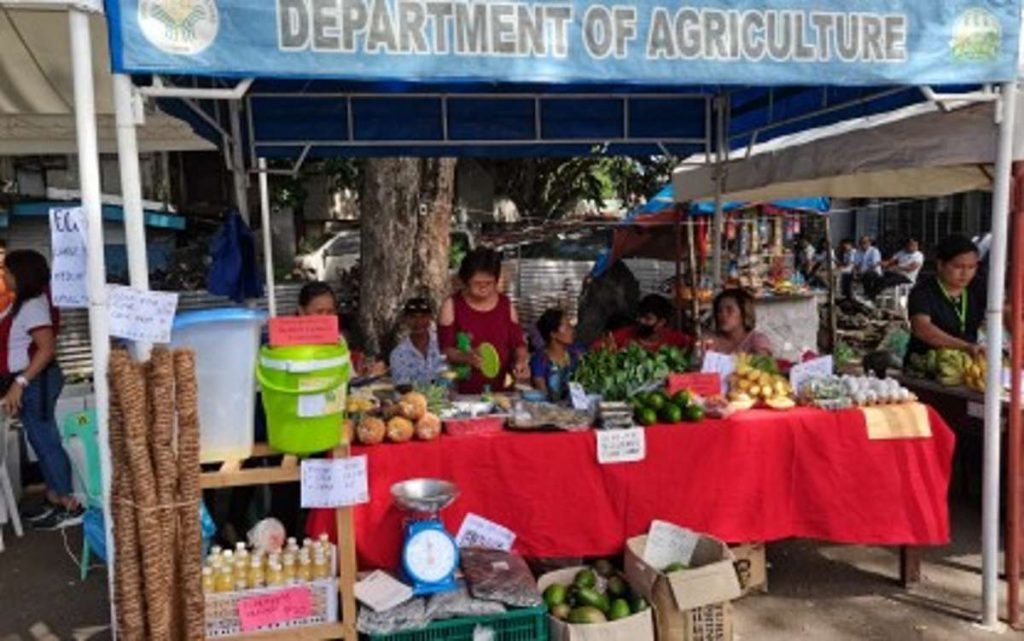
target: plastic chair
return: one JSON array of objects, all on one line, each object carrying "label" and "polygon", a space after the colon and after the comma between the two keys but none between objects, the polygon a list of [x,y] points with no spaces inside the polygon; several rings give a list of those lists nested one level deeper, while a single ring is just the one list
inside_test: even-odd
[{"label": "plastic chair", "polygon": [[[61,430],[63,443],[66,449],[73,438],[78,438],[85,452],[86,470],[74,469],[79,478],[86,493],[85,508],[103,511],[103,497],[100,454],[98,444],[95,409],[68,414],[64,419]],[[81,580],[85,579],[88,573],[91,559],[91,548],[88,537],[83,537],[83,547],[80,565]]]},{"label": "plastic chair", "polygon": [[[23,536],[23,530],[17,505],[15,499],[12,484],[7,467],[8,453],[8,437],[10,429],[10,418],[4,413],[0,413],[0,518],[6,514],[12,523],[15,534],[19,538]],[[0,553],[4,550],[3,532],[2,525],[0,525]]]}]

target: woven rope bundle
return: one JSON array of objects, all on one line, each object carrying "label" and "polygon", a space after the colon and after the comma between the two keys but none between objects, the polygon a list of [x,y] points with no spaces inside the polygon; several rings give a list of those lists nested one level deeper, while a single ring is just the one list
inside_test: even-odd
[{"label": "woven rope bundle", "polygon": [[128,459],[122,412],[114,379],[131,376],[133,367],[126,350],[114,350],[111,355],[109,378],[111,382],[109,428],[111,456],[118,463],[113,466],[111,497],[112,523],[114,530],[116,567],[115,586],[119,635],[126,641],[142,641],[146,639],[145,616],[145,605],[142,592],[142,578],[139,555],[137,526],[134,511],[130,506],[135,501],[129,467],[123,463]]},{"label": "woven rope bundle", "polygon": [[[177,501],[182,504],[193,504],[200,500],[200,459],[198,401],[194,353],[190,350],[175,350],[173,357],[173,365],[178,423],[178,486]],[[179,584],[182,588],[185,608],[185,627],[188,639],[202,639],[205,632],[204,601],[201,579],[201,559],[202,539],[201,524],[194,508],[185,507],[180,510],[180,536],[178,549],[179,565]]]}]

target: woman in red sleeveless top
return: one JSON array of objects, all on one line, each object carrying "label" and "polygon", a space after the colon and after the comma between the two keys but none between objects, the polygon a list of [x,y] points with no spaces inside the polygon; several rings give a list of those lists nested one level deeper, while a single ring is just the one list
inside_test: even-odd
[{"label": "woman in red sleeveless top", "polygon": [[[438,336],[441,348],[451,366],[470,366],[469,377],[458,381],[458,392],[464,394],[479,394],[487,387],[494,391],[506,389],[506,376],[511,373],[516,380],[529,381],[528,352],[518,318],[509,298],[498,291],[498,283],[501,273],[501,257],[497,251],[487,248],[477,248],[465,256],[459,271],[459,277],[463,285],[462,290],[445,301],[440,312]],[[481,370],[482,362],[478,350],[483,343],[492,344],[499,356],[501,365],[498,375],[488,379]],[[459,348],[458,337],[461,333],[467,335],[471,349],[467,352]]]}]

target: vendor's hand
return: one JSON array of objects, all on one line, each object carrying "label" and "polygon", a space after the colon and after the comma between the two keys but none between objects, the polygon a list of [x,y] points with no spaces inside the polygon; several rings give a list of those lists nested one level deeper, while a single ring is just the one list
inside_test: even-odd
[{"label": "vendor's hand", "polygon": [[363,376],[372,378],[384,376],[388,369],[386,364],[382,361],[378,360],[368,364],[364,364],[364,369]]},{"label": "vendor's hand", "polygon": [[985,356],[985,350],[983,346],[975,344],[968,344],[965,350],[974,358],[983,357]]},{"label": "vendor's hand", "polygon": [[529,382],[530,378],[530,371],[528,363],[525,361],[519,361],[515,363],[513,370],[513,375],[517,382]]},{"label": "vendor's hand", "polygon": [[477,370],[482,370],[483,365],[483,361],[481,356],[477,352],[473,352],[466,355],[466,364],[473,368]]},{"label": "vendor's hand", "polygon": [[23,389],[21,385],[15,382],[10,387],[2,399],[0,399],[0,406],[7,415],[11,417],[16,417],[20,411],[22,404]]}]

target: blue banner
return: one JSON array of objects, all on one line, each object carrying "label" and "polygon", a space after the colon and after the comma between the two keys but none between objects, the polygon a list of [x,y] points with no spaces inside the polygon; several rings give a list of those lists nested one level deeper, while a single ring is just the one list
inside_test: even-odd
[{"label": "blue banner", "polygon": [[1006,81],[1017,75],[1020,0],[762,0],[758,1],[620,0],[616,3],[556,0],[107,0],[114,67],[119,72],[232,76],[329,78],[426,82],[623,83],[642,85],[746,84],[754,85],[817,84],[845,85],[952,84]]}]

